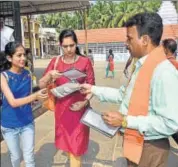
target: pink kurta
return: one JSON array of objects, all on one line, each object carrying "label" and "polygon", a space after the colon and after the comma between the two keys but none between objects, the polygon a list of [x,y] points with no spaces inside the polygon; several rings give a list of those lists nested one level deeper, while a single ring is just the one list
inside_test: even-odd
[{"label": "pink kurta", "polygon": [[[76,156],[80,156],[84,154],[87,150],[89,141],[89,128],[86,126],[80,123],[80,120],[86,109],[86,108],[83,109],[79,111],[72,111],[70,110],[70,106],[74,103],[79,101],[83,101],[86,97],[83,95],[78,91],[58,100],[57,98],[55,113],[55,144],[57,148],[63,150],[63,151],[71,153]],[[86,57],[84,57],[80,56],[77,61],[73,64],[68,64],[64,63],[60,58],[58,65],[57,66],[57,71],[58,69],[60,73],[74,67],[75,68],[87,74],[87,77],[78,79],[79,84],[80,83],[88,83],[93,84],[95,83],[94,74],[93,68],[90,60]],[[70,82],[70,80],[63,76],[56,80],[56,85],[61,85],[67,82]],[[53,58],[47,68],[45,72],[45,73],[51,70],[53,70],[56,58]]]}]

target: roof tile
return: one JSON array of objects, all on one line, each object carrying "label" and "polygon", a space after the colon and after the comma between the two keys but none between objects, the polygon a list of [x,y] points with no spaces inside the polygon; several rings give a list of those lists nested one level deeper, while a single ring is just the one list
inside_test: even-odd
[{"label": "roof tile", "polygon": [[[87,39],[88,43],[100,43],[117,42],[125,42],[126,40],[126,28],[109,28],[105,29],[93,29],[87,30]],[[166,25],[164,26],[162,39],[169,38],[171,38],[178,39],[178,24],[174,24],[176,25]],[[76,32],[78,39],[79,44],[84,44],[85,42],[85,30],[77,30],[74,32]]]}]

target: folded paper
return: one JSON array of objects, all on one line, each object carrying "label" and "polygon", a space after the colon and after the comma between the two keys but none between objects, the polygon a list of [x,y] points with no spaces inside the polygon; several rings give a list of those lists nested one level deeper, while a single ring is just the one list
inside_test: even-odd
[{"label": "folded paper", "polygon": [[63,72],[63,76],[64,76],[70,79],[71,80],[75,80],[79,78],[86,77],[86,74],[76,69],[70,69],[70,70]]},{"label": "folded paper", "polygon": [[51,89],[52,94],[56,97],[58,98],[62,98],[74,92],[79,90],[80,88],[78,83],[74,83],[70,82],[68,83],[66,83],[55,88]]}]

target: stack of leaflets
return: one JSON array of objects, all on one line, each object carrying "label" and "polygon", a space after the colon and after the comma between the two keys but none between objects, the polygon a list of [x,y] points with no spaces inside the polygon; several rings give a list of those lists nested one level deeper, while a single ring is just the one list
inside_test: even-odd
[{"label": "stack of leaflets", "polygon": [[82,72],[77,69],[72,69],[68,70],[62,73],[63,75],[64,76],[70,79],[70,82],[68,83],[66,83],[55,88],[51,89],[52,94],[56,97],[58,98],[62,98],[76,91],[80,90],[79,83],[77,81],[78,78],[86,77],[86,74]]}]

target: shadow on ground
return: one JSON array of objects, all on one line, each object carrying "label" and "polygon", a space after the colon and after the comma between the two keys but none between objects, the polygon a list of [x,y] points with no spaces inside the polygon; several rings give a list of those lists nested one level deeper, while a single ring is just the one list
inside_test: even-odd
[{"label": "shadow on ground", "polygon": [[[55,156],[58,152],[59,151],[55,148],[54,143],[47,143],[43,145],[36,154],[35,156],[36,162],[36,166],[39,167],[58,167],[62,166],[65,167],[69,167],[69,160],[66,161],[67,157],[65,154],[61,152],[61,155],[57,156],[57,162],[62,162],[60,163],[55,163]],[[114,167],[127,167],[127,163],[125,159],[126,158],[121,157],[119,158],[114,162],[113,162],[109,160],[102,160],[97,158],[97,154],[98,154],[100,149],[98,144],[92,140],[90,140],[89,149],[86,155],[84,157],[83,155],[82,161],[83,167],[92,167],[92,165],[97,164],[106,165]],[[178,153],[178,149],[172,147],[169,156],[169,158],[167,167],[178,167],[178,157],[176,154]],[[2,154],[1,155],[1,167],[11,167],[10,159],[9,158],[8,153],[4,153]]]},{"label": "shadow on ground", "polygon": [[[54,156],[57,154],[58,150],[55,148],[54,143],[46,143],[48,144],[44,144],[36,154],[36,166],[39,167],[51,167],[60,166],[69,167],[69,161],[65,153],[61,153],[61,157],[60,155],[56,157]],[[89,149],[87,153],[82,158],[82,166],[85,167],[93,167],[91,166],[95,163],[98,163],[104,165],[108,165],[113,166],[113,162],[108,160],[104,160],[98,159],[96,158],[98,153],[99,153],[99,147],[98,143],[97,143],[92,140],[90,140],[89,147]],[[60,163],[56,163],[55,160],[57,157],[57,162],[62,162]],[[67,162],[66,160],[67,158]]]}]

